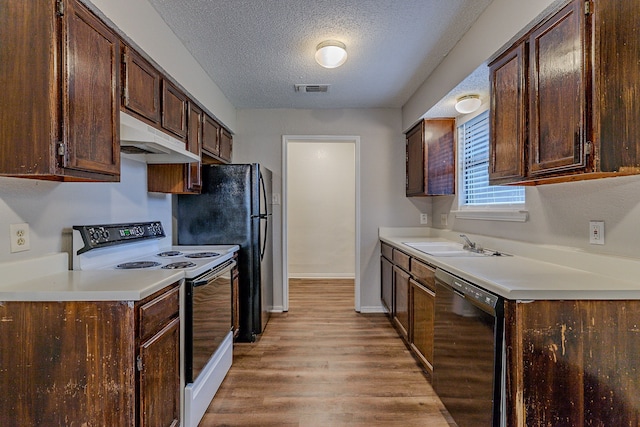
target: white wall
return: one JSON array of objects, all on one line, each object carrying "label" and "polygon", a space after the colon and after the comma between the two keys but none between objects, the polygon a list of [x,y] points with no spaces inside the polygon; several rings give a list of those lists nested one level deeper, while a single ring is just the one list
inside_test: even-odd
[{"label": "white wall", "polygon": [[[335,110],[238,110],[238,133],[234,138],[234,162],[260,162],[273,171],[273,192],[282,194],[282,135],[356,135],[361,137],[360,155],[361,179],[361,260],[359,267],[361,276],[361,307],[363,311],[380,307],[379,296],[379,259],[378,226],[419,226],[419,213],[431,211],[429,199],[408,200],[404,195],[405,163],[404,136],[401,131],[401,110],[391,109],[359,110],[355,109]],[[282,241],[282,217],[281,206],[274,206],[274,306],[282,305],[282,271],[281,267]]]},{"label": "white wall", "polygon": [[355,146],[351,141],[335,142],[303,142],[289,142],[287,152],[287,214],[288,258],[289,277],[300,278],[329,278],[334,277],[355,278]]},{"label": "white wall", "polygon": [[[166,244],[171,245],[171,196],[147,193],[146,164],[122,158],[121,181],[117,183],[62,183],[47,181],[0,177],[0,258],[0,262],[31,258],[54,252],[71,252],[70,232],[72,225],[76,225],[161,220],[167,234]],[[30,227],[31,250],[17,253],[10,253],[9,238],[9,224],[27,222]]]}]

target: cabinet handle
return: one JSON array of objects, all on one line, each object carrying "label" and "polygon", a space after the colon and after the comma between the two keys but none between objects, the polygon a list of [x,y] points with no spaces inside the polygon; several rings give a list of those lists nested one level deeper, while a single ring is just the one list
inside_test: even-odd
[{"label": "cabinet handle", "polygon": [[143,366],[142,359],[140,355],[138,355],[136,359],[136,364],[137,370],[141,372],[143,370]]}]

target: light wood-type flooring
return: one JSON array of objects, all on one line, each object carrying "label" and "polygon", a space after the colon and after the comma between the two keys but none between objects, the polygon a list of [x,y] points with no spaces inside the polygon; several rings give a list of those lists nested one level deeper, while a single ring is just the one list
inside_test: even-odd
[{"label": "light wood-type flooring", "polygon": [[352,280],[298,280],[290,280],[290,310],[286,313],[272,315],[265,331],[256,343],[235,344],[233,365],[202,420],[200,427],[223,426],[403,426],[449,427],[454,424],[430,385],[427,378],[384,314],[360,314],[354,311],[354,289]]}]

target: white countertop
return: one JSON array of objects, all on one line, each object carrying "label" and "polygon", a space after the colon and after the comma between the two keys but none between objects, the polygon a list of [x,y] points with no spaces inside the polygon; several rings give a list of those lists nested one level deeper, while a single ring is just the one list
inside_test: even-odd
[{"label": "white countertop", "polygon": [[[403,243],[438,241],[453,241],[442,237],[435,233],[431,235],[417,235],[401,230],[396,233],[392,228],[380,230],[380,240],[400,248],[403,252],[511,300],[545,300],[600,299],[604,300],[623,299],[640,299],[640,260],[618,257],[579,254],[564,248],[537,248],[541,250],[555,252],[550,255],[548,253],[540,254],[541,259],[534,258],[536,248],[525,248],[526,244],[515,244],[508,248],[485,245],[514,255],[513,256],[441,257],[430,256]],[[519,249],[531,256],[522,256],[508,249]],[[546,259],[550,256],[556,256],[557,264]],[[581,264],[580,255],[585,258],[585,263]],[[587,264],[591,265],[596,271],[590,270]],[[601,266],[607,266],[605,271]]]},{"label": "white countertop", "polygon": [[171,284],[184,278],[183,271],[169,270],[137,271],[101,270],[80,271],[68,270],[68,255],[64,253],[56,253],[37,258],[11,262],[0,263],[0,275],[3,279],[0,285],[0,301],[138,301]]}]

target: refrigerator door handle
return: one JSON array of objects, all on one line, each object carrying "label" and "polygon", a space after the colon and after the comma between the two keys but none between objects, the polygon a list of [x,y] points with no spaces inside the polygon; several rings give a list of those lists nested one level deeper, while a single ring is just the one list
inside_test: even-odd
[{"label": "refrigerator door handle", "polygon": [[268,232],[269,223],[268,219],[269,213],[266,186],[263,178],[262,173],[260,173],[259,180],[262,188],[263,204],[265,213],[260,212],[258,216],[261,220],[265,220],[264,236],[261,236],[263,240],[261,247],[260,259],[262,263],[264,257],[266,248]]}]

